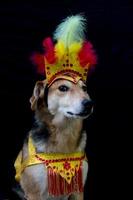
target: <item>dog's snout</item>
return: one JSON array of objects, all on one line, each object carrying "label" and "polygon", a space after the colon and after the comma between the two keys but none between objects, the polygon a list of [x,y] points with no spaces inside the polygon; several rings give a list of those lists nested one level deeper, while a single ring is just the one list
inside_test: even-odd
[{"label": "dog's snout", "polygon": [[92,100],[85,99],[82,101],[82,105],[84,106],[84,109],[88,109],[86,110],[91,111],[92,107],[93,107],[93,103]]}]

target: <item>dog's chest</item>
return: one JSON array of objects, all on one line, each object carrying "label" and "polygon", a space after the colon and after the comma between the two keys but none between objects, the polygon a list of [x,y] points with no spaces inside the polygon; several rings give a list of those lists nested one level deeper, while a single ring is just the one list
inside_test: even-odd
[{"label": "dog's chest", "polygon": [[73,152],[77,150],[77,138],[75,138],[75,136],[73,134],[69,133],[60,133],[50,138],[50,139],[47,146],[47,150],[49,151],[53,150],[51,151],[57,152],[68,153]]},{"label": "dog's chest", "polygon": [[50,138],[47,142],[43,142],[41,141],[35,142],[35,147],[36,145],[37,152],[57,152],[68,153],[73,152],[77,150],[77,143],[74,139],[72,135],[68,136],[59,134],[55,136]]}]

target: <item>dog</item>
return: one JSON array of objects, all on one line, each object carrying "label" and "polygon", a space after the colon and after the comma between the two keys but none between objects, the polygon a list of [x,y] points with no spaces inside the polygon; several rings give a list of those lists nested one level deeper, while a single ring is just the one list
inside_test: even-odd
[{"label": "dog", "polygon": [[[37,153],[60,153],[67,154],[77,152],[84,152],[85,150],[87,137],[86,133],[83,129],[83,120],[87,118],[91,114],[93,110],[93,105],[89,95],[87,92],[87,88],[84,82],[80,79],[77,84],[75,84],[68,80],[58,79],[51,84],[50,87],[47,87],[47,80],[39,81],[35,85],[32,97],[30,98],[31,108],[35,113],[35,123],[33,128],[29,132],[25,140],[21,151],[19,155],[19,167],[29,156],[29,152],[28,147],[29,137],[32,141],[32,147],[34,146]],[[23,191],[27,200],[74,200],[72,199],[80,200],[84,200],[84,191],[57,196],[50,196],[48,192],[48,174],[47,176],[48,169],[44,163],[39,163],[37,164],[28,166],[21,170],[20,179],[20,184]],[[88,168],[88,164],[87,159],[83,159],[82,164],[82,181],[84,186],[87,178]]]}]

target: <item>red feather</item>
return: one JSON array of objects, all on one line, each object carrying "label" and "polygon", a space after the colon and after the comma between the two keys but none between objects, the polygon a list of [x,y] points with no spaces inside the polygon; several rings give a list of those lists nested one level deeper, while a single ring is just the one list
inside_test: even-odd
[{"label": "red feather", "polygon": [[45,72],[45,69],[44,56],[43,54],[35,53],[34,52],[30,58],[33,64],[37,66],[37,71],[39,74],[43,74],[44,76]]},{"label": "red feather", "polygon": [[54,64],[56,61],[55,53],[54,46],[54,45],[51,38],[49,37],[45,39],[44,38],[43,45],[45,49],[45,57],[50,64]]},{"label": "red feather", "polygon": [[89,42],[85,41],[83,44],[83,45],[78,55],[79,57],[80,63],[82,67],[83,65],[83,67],[87,65],[89,62],[92,66],[93,65],[97,64],[97,57],[95,52],[93,48],[93,45]]}]

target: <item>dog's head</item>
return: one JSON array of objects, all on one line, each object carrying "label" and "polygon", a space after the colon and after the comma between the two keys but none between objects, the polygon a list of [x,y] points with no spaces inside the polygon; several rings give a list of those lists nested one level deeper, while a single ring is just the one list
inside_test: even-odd
[{"label": "dog's head", "polygon": [[[60,114],[68,118],[85,118],[89,116],[92,112],[93,108],[92,102],[87,92],[87,88],[85,84],[80,80],[77,84],[75,84],[67,80],[63,80],[59,79],[61,80],[56,80],[48,89],[47,86],[47,82],[46,80],[42,81],[38,81],[35,86],[33,93],[33,95],[30,99],[31,105],[32,110],[43,109],[47,110],[52,116],[54,116],[58,114]],[[47,103],[46,101],[47,98]]]}]

